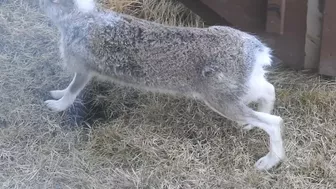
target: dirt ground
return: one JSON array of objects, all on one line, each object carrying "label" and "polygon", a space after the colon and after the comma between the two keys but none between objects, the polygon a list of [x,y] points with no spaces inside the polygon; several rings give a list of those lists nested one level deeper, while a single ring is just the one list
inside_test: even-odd
[{"label": "dirt ground", "polygon": [[[48,91],[65,87],[71,80],[71,73],[62,71],[59,60],[57,31],[40,12],[34,0],[1,0],[0,5],[0,169],[0,188],[53,188],[58,189],[69,188],[166,189],[276,188],[336,188],[336,81],[325,80],[316,75],[279,68],[272,68],[268,76],[271,82],[276,85],[277,98],[275,114],[282,116],[285,121],[284,139],[287,158],[282,164],[268,172],[259,172],[254,169],[254,163],[267,152],[268,138],[265,133],[257,129],[248,132],[210,110],[203,104],[194,100],[138,91],[106,83],[94,81],[84,90],[73,107],[62,113],[52,113],[44,106],[43,101],[50,98]],[[111,0],[106,2],[105,6],[117,10],[162,23],[203,27],[202,21],[182,6],[167,0],[145,0],[139,1]]]}]

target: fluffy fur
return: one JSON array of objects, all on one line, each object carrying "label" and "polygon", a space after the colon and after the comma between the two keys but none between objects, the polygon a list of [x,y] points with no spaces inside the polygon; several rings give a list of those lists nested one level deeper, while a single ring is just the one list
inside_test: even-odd
[{"label": "fluffy fur", "polygon": [[96,9],[95,2],[92,0],[75,0],[76,6],[77,6],[79,11],[84,12],[90,12],[95,10]]},{"label": "fluffy fur", "polygon": [[[264,77],[264,67],[271,64],[270,49],[261,42],[254,36],[229,27],[215,26],[208,28],[193,28],[168,26],[109,11],[97,11],[91,0],[86,3],[79,3],[79,0],[40,0],[41,7],[56,25],[61,33],[61,54],[67,68],[76,73],[74,79],[66,89],[53,91],[50,93],[56,100],[45,101],[48,107],[56,111],[62,111],[71,106],[76,97],[93,76],[103,79],[108,79],[114,82],[142,89],[191,97],[195,97],[204,102],[213,110],[225,117],[244,125],[246,130],[256,127],[263,129],[270,135],[270,152],[256,163],[257,169],[269,169],[279,163],[285,156],[282,142],[281,129],[283,122],[280,117],[271,115],[275,98],[274,87]],[[254,101],[259,102],[259,111],[252,110],[247,105]]]}]

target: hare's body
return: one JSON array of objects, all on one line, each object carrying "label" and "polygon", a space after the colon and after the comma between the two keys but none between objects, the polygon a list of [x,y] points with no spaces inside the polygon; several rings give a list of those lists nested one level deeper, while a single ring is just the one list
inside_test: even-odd
[{"label": "hare's body", "polygon": [[[56,111],[63,111],[73,103],[76,97],[94,75],[103,78],[107,78],[115,82],[143,89],[195,97],[203,101],[212,109],[222,115],[241,124],[247,124],[248,129],[255,126],[264,130],[270,135],[271,143],[271,152],[257,162],[257,168],[262,169],[269,169],[278,163],[284,156],[280,128],[282,124],[282,118],[270,114],[272,110],[275,97],[273,85],[267,82],[264,76],[263,66],[271,64],[270,49],[253,36],[235,29],[217,26],[203,29],[199,28],[175,27],[163,25],[112,12],[100,12],[93,9],[84,11],[77,10],[75,5],[73,9],[63,8],[61,12],[57,12],[57,8],[61,8],[62,3],[68,4],[69,0],[41,0],[41,5],[61,31],[61,53],[66,67],[77,73],[67,89],[50,92],[56,100],[46,100],[47,106]],[[246,105],[253,101],[259,101],[259,112],[254,111]]]},{"label": "hare's body", "polygon": [[[63,34],[61,47],[67,67],[71,67],[75,72],[92,71],[99,75],[109,77],[115,81],[138,87],[175,93],[182,93],[188,95],[192,93],[197,93],[201,94],[209,90],[209,85],[217,83],[225,90],[235,96],[241,96],[245,90],[246,83],[253,70],[256,54],[264,52],[268,54],[268,49],[254,37],[242,32],[226,27],[220,29],[212,28],[203,29],[166,26],[113,13],[100,13],[88,14],[78,13],[62,21],[66,27],[61,28],[62,33],[70,33],[77,34],[71,36]],[[83,22],[73,22],[79,19]],[[259,64],[268,64],[270,61]]]}]

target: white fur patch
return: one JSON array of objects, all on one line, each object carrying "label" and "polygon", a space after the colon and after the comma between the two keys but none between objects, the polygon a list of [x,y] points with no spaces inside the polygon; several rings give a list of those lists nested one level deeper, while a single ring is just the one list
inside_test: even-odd
[{"label": "white fur patch", "polygon": [[274,90],[274,86],[267,81],[265,77],[266,70],[264,70],[264,66],[270,65],[271,64],[271,60],[270,49],[266,47],[264,47],[264,48],[260,53],[260,51],[256,53],[255,57],[256,61],[248,82],[249,91],[248,92],[244,98],[244,102],[248,104],[252,102],[256,102],[261,99],[266,100],[266,102],[269,102],[262,108],[258,110],[260,111],[270,113],[273,108],[273,102],[275,97]]},{"label": "white fur patch", "polygon": [[250,80],[254,80],[256,81],[251,81],[249,82],[255,83],[259,83],[259,81],[263,81],[264,80],[264,76],[266,72],[266,70],[264,70],[264,66],[270,66],[272,61],[270,51],[271,53],[271,49],[267,47],[264,47],[261,52],[257,52],[255,55],[255,59],[256,61],[254,65],[254,66]]},{"label": "white fur patch", "polygon": [[271,59],[271,49],[267,47],[264,47],[262,51],[262,52],[257,53],[256,56],[256,63],[262,65],[262,66],[271,65],[272,60]]},{"label": "white fur patch", "polygon": [[95,10],[96,7],[95,4],[94,0],[75,0],[75,4],[76,3],[78,9],[83,12],[89,12]]}]

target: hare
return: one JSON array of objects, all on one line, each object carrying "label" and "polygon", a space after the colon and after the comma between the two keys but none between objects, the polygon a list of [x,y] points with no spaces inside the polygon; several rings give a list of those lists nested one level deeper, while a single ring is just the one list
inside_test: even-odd
[{"label": "hare", "polygon": [[[267,170],[278,164],[285,156],[281,132],[283,121],[279,116],[271,115],[275,99],[275,87],[266,80],[264,67],[271,65],[271,50],[254,36],[233,28],[222,26],[214,26],[207,28],[178,27],[168,26],[107,10],[98,10],[92,0],[40,0],[40,6],[58,28],[61,34],[61,40],[60,51],[66,67],[75,73],[73,79],[66,89],[51,91],[51,95],[55,100],[45,100],[46,106],[55,111],[63,111],[72,105],[77,96],[92,78],[105,79],[124,85],[155,92],[168,93],[174,95],[181,95],[202,101],[211,109],[224,117],[235,121],[249,130],[256,127],[265,131],[270,137],[270,152],[256,162],[256,168],[260,170]],[[258,112],[247,106],[252,102],[258,102]]]}]

